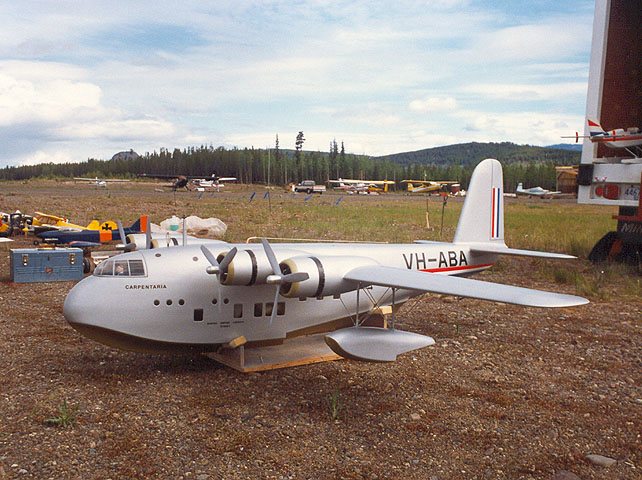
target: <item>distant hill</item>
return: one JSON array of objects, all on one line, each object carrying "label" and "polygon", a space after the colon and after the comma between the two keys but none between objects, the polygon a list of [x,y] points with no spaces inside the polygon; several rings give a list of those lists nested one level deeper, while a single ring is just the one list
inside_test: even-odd
[{"label": "distant hill", "polygon": [[467,143],[424,149],[410,152],[406,152],[371,158],[379,160],[392,162],[404,165],[419,164],[471,166],[486,158],[495,158],[506,164],[518,163],[522,164],[533,163],[552,163],[556,165],[570,165],[580,163],[580,152],[558,147],[540,147],[525,145],[518,145],[510,142],[494,143],[482,143],[472,142]]},{"label": "distant hill", "polygon": [[561,149],[581,152],[582,148],[582,144],[580,143],[578,144],[558,144],[546,146],[545,148],[556,149]]}]

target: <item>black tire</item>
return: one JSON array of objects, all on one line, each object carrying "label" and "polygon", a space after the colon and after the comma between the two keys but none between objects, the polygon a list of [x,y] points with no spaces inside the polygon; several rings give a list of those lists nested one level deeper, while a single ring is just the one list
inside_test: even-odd
[{"label": "black tire", "polygon": [[587,258],[594,264],[609,261],[613,261],[634,266],[640,265],[640,245],[632,244],[623,242],[617,232],[611,231],[602,237],[595,245]]},{"label": "black tire", "polygon": [[311,194],[312,193],[312,189],[309,189],[309,187],[306,191],[307,194]]},{"label": "black tire", "polygon": [[92,262],[87,257],[83,257],[83,273],[86,274],[90,273],[92,269]]}]

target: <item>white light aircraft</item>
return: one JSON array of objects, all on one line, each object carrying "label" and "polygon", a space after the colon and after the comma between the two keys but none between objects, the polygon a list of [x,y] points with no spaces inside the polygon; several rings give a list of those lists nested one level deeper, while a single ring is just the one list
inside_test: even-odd
[{"label": "white light aircraft", "polygon": [[223,345],[233,345],[239,338],[251,343],[276,343],[314,329],[327,332],[335,328],[339,320],[352,319],[353,326],[332,331],[325,336],[326,342],[334,352],[344,357],[372,361],[393,361],[400,354],[433,344],[432,337],[395,329],[393,315],[388,328],[362,326],[364,315],[382,306],[392,306],[392,311],[411,298],[430,292],[538,307],[567,307],[585,304],[589,301],[581,297],[468,279],[462,277],[490,268],[501,254],[553,258],[574,258],[567,255],[512,249],[504,244],[502,167],[498,160],[486,159],[476,167],[452,243],[420,241],[412,244],[336,244],[310,243],[270,244],[264,239],[262,244],[229,244],[191,245],[129,252],[114,257],[98,266],[93,275],[79,282],[67,296],[62,312],[70,325],[86,336],[108,345],[137,351],[164,351],[189,347],[211,352]]},{"label": "white light aircraft", "polygon": [[337,180],[328,180],[327,183],[333,184],[337,185],[334,188],[347,191],[349,193],[369,193],[388,192],[388,185],[394,185],[395,181],[381,180],[366,180],[344,179],[340,178]]},{"label": "white light aircraft", "polygon": [[101,179],[97,177],[93,178],[74,177],[74,180],[90,182],[91,183],[95,186],[98,187],[107,187],[107,183],[110,182],[128,182],[131,180],[121,179]]},{"label": "white light aircraft", "polygon": [[587,118],[589,134],[588,136],[580,136],[578,131],[574,136],[564,136],[561,138],[575,138],[576,144],[580,138],[588,138],[592,143],[604,145],[611,148],[621,148],[626,150],[634,156],[639,157],[641,153],[642,141],[642,131],[637,127],[630,127],[626,129],[620,128],[608,131],[604,130],[600,124]]},{"label": "white light aircraft", "polygon": [[561,191],[554,191],[548,190],[538,186],[526,189],[523,188],[523,183],[518,183],[515,193],[519,196],[521,195],[528,196],[535,196],[543,198],[551,198],[555,195],[561,194]]}]

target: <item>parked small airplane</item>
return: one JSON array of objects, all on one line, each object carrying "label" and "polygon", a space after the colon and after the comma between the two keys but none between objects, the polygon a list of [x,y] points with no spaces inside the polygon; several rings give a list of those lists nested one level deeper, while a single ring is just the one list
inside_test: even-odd
[{"label": "parked small airplane", "polygon": [[107,187],[107,182],[130,182],[130,180],[122,179],[101,179],[97,177],[93,178],[75,177],[74,176],[74,180],[90,182],[97,187]]},{"label": "parked small airplane", "polygon": [[555,195],[563,193],[560,191],[553,191],[544,189],[538,186],[526,189],[523,188],[523,183],[518,183],[515,193],[519,196],[521,195],[526,196],[535,196],[543,198],[551,198]]},{"label": "parked small airplane", "polygon": [[388,185],[394,185],[395,181],[381,180],[366,180],[344,179],[340,178],[337,180],[328,180],[327,183],[336,184],[336,189],[344,190],[349,193],[371,193],[388,192]]},{"label": "parked small airplane", "polygon": [[99,342],[126,350],[163,351],[188,348],[211,352],[223,345],[236,346],[245,342],[277,343],[315,329],[333,330],[343,321],[352,322],[353,326],[333,331],[325,336],[326,342],[334,352],[345,357],[373,361],[394,361],[399,354],[433,344],[432,337],[394,329],[394,313],[387,328],[363,326],[364,316],[382,306],[391,306],[394,312],[410,298],[429,292],[540,307],[566,307],[585,304],[587,300],[580,297],[468,279],[461,277],[490,268],[501,254],[554,258],[574,258],[567,255],[512,249],[504,244],[502,167],[497,160],[487,159],[474,170],[453,243],[419,241],[412,244],[361,244],[288,243],[271,245],[265,238],[261,244],[190,245],[172,248],[135,251],[116,256],[99,265],[92,276],[81,281],[69,292],[62,311],[69,324],[82,334]]},{"label": "parked small airplane", "polygon": [[108,230],[116,228],[116,223],[109,221],[101,223],[96,220],[94,220],[85,227],[69,222],[66,218],[35,211],[31,224],[28,228],[29,231],[37,235],[38,234],[46,231],[57,230],[78,231],[85,230]]},{"label": "parked small airplane", "polygon": [[[105,228],[98,230],[77,230],[73,229],[69,230],[55,230],[42,232],[37,235],[44,242],[56,244],[67,244],[78,247],[88,247],[97,246],[110,241],[124,241],[118,228],[106,222],[103,224]],[[146,231],[148,223],[148,219],[147,215],[143,215],[130,227],[123,230],[124,234],[140,233]]]},{"label": "parked small airplane", "polygon": [[407,183],[407,191],[413,193],[421,193],[440,192],[444,191],[450,193],[455,193],[459,188],[460,184],[455,181],[441,181],[419,180],[404,180],[400,183]]},{"label": "parked small airplane", "polygon": [[179,189],[184,188],[188,190],[196,188],[200,188],[213,187],[217,189],[224,185],[220,182],[232,181],[236,181],[237,177],[218,177],[214,172],[209,176],[170,175],[160,174],[138,174],[138,177],[153,178],[169,180],[173,182],[165,187],[171,188],[173,192]]}]

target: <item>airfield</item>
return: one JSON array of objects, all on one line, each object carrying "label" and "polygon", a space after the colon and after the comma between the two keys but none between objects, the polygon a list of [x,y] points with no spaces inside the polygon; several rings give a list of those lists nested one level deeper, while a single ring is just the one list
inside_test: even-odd
[{"label": "airfield", "polygon": [[[3,417],[0,423],[0,478],[134,478],[215,479],[248,478],[275,479],[575,479],[562,472],[571,472],[581,479],[642,479],[642,289],[639,271],[615,265],[594,267],[585,258],[591,245],[615,225],[613,208],[577,205],[573,199],[551,200],[506,199],[506,239],[509,246],[577,254],[582,257],[568,262],[505,258],[478,279],[585,296],[592,303],[572,309],[546,310],[428,294],[407,303],[395,320],[399,328],[435,337],[436,345],[403,355],[394,363],[378,364],[341,360],[261,373],[242,374],[200,355],[154,355],[117,351],[82,337],[67,324],[62,314],[62,304],[73,283],[10,284],[8,253],[0,253],[0,389]],[[226,185],[220,193],[159,192],[160,184],[138,182],[101,188],[68,182],[2,183],[0,211],[45,212],[66,217],[78,223],[121,219],[126,226],[141,214],[149,214],[156,223],[175,214],[219,218],[229,226],[224,240],[240,242],[251,236],[405,242],[416,239],[451,240],[463,200],[450,198],[444,209],[441,198],[397,193],[375,196],[348,195],[331,192],[311,197],[274,188],[268,203],[264,186]],[[584,457],[595,453],[618,461],[609,467],[593,464]],[[15,237],[14,248],[31,246],[33,239]],[[47,418],[70,418],[68,427],[46,422]],[[426,204],[429,211],[432,231],[426,230]]]}]

